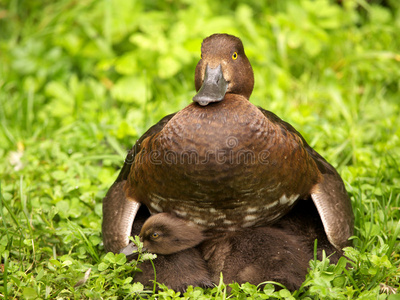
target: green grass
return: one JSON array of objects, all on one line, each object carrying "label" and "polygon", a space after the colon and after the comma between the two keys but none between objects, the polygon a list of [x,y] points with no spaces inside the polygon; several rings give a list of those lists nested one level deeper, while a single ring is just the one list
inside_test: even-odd
[{"label": "green grass", "polygon": [[[144,131],[163,116],[178,110],[189,104],[194,93],[193,77],[202,39],[215,32],[227,32],[241,37],[255,72],[255,89],[250,101],[278,114],[301,132],[311,145],[339,170],[350,194],[356,218],[354,248],[346,249],[346,256],[336,265],[330,265],[328,258],[310,262],[310,271],[302,288],[291,294],[286,288],[278,291],[270,284],[258,291],[255,286],[233,284],[230,298],[281,299],[399,299],[400,263],[400,100],[400,6],[398,1],[386,1],[387,6],[379,5],[381,1],[347,0],[343,6],[325,0],[249,1],[247,5],[236,1],[128,1],[36,1],[0,0],[0,297],[6,299],[83,299],[153,297],[170,300],[177,297],[225,299],[229,297],[223,283],[211,290],[190,289],[183,296],[166,289],[153,296],[130,276],[137,263],[127,264],[123,256],[104,253],[101,238],[101,202],[108,188],[116,178],[127,151]],[[91,272],[85,284],[74,287],[90,267]]]}]

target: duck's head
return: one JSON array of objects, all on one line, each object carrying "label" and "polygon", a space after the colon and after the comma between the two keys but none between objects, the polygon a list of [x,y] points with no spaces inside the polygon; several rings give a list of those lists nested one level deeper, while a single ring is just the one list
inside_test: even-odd
[{"label": "duck's head", "polygon": [[198,103],[203,106],[207,105],[212,102],[218,102],[224,99],[226,94],[233,94],[240,95],[248,99],[253,91],[254,81],[254,74],[250,63],[245,54],[243,45],[240,39],[234,36],[226,34],[214,34],[203,40],[201,51],[201,58],[196,67],[195,76],[195,86],[198,93],[193,97],[193,101]]},{"label": "duck's head", "polygon": [[170,254],[194,247],[201,243],[205,238],[200,230],[195,226],[193,226],[183,220],[173,216],[168,213],[160,213],[150,217],[144,224],[139,235],[143,244],[144,249],[152,253],[167,255]]}]

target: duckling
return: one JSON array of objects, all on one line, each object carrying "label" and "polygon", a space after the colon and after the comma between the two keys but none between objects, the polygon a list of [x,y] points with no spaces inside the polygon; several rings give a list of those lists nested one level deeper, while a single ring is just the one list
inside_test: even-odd
[{"label": "duckling", "polygon": [[271,226],[295,236],[301,241],[310,254],[311,251],[312,255],[308,254],[310,261],[313,257],[315,240],[317,240],[317,259],[322,260],[322,251],[325,251],[326,255],[329,256],[331,263],[337,263],[339,259],[343,254],[342,250],[337,248],[331,244],[324,229],[323,224],[316,208],[312,201],[299,201],[291,211],[277,222]]},{"label": "duckling", "polygon": [[161,213],[152,216],[146,220],[141,230],[139,235],[143,243],[143,248],[149,252],[157,254],[157,258],[153,260],[156,274],[150,261],[146,261],[139,265],[142,272],[135,273],[134,280],[141,283],[146,286],[150,285],[155,278],[158,283],[164,283],[167,287],[177,291],[184,292],[189,285],[198,286],[205,288],[213,286],[209,276],[206,264],[199,250],[194,247],[203,241],[205,237],[197,227],[191,226],[185,221],[167,213]]},{"label": "duckling", "polygon": [[205,261],[206,259],[212,282],[218,282],[221,273],[226,284],[234,282],[242,283],[249,282],[256,285],[266,281],[275,281],[284,285],[291,291],[299,289],[307,274],[310,260],[314,259],[314,243],[317,239],[317,258],[321,259],[323,250],[330,258],[332,263],[336,263],[342,254],[329,242],[316,209],[311,201],[300,201],[292,211],[273,225],[246,229],[239,231],[223,233],[205,241],[199,247],[202,251]]},{"label": "duckling", "polygon": [[[310,261],[314,256],[314,240],[318,239],[318,252],[326,251],[328,255],[334,254],[336,249],[330,244],[322,227],[321,220],[315,217],[319,213],[306,201],[302,201],[297,209],[273,225],[261,227],[244,229],[240,231],[228,232],[210,235],[200,231],[188,222],[167,213],[156,214],[147,219],[140,233],[145,248],[151,252],[164,254],[155,259],[157,282],[166,282],[167,286],[178,288],[183,291],[189,284],[210,287],[211,283],[218,284],[221,272],[224,282],[228,284],[234,282],[242,283],[249,282],[256,285],[266,281],[275,281],[283,284],[292,291],[298,289],[305,279]],[[136,275],[135,279],[145,284],[155,278],[149,262],[141,274]],[[188,273],[189,279],[185,281],[176,274]],[[201,281],[195,277],[200,275]],[[297,225],[303,229],[298,230]],[[158,277],[160,271],[162,278]]]},{"label": "duckling", "polygon": [[221,234],[221,237],[216,236],[212,239],[204,242],[200,247],[210,272],[212,282],[218,282],[221,272],[225,284],[236,282],[241,284],[247,282],[256,285],[266,281],[274,281],[282,284],[292,291],[298,289],[304,281],[307,273],[310,259],[312,259],[312,250],[303,243],[301,239],[280,229],[272,227],[257,227]]}]

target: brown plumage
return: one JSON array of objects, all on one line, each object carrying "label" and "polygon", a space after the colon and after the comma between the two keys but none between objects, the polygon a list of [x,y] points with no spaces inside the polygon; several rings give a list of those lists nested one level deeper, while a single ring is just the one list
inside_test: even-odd
[{"label": "brown plumage", "polygon": [[210,279],[208,270],[199,250],[193,247],[197,245],[204,240],[203,234],[195,226],[191,226],[182,220],[166,213],[162,213],[153,216],[146,220],[141,230],[139,235],[143,243],[144,249],[152,253],[157,254],[157,258],[152,261],[156,270],[156,278],[154,275],[154,270],[151,262],[146,261],[139,265],[142,272],[135,273],[134,280],[141,283],[146,286],[151,286],[154,279],[159,283],[163,283],[168,287],[177,291],[184,292],[189,285],[204,287],[212,287],[212,283]]},{"label": "brown plumage", "polygon": [[[341,179],[336,170],[317,153],[291,125],[283,121],[274,114],[251,104],[248,100],[253,89],[254,79],[252,68],[246,56],[240,39],[227,34],[216,34],[204,39],[202,46],[202,58],[197,65],[195,75],[195,84],[198,94],[193,98],[194,102],[176,114],[165,117],[142,136],[128,155],[119,177],[103,201],[103,231],[105,248],[110,251],[119,252],[122,245],[127,245],[129,232],[140,204],[145,204],[152,213],[168,212],[173,213],[204,230],[215,232],[233,231],[258,226],[265,226],[276,222],[290,211],[300,199],[312,200],[317,208],[330,243],[339,249],[347,245],[353,229],[353,215],[350,201]],[[120,189],[122,184],[125,191],[124,197],[113,197],[112,189]]]},{"label": "brown plumage", "polygon": [[239,231],[222,234],[204,242],[200,247],[210,272],[210,277],[213,282],[218,282],[221,273],[226,284],[234,282],[242,283],[249,282],[256,285],[266,281],[276,281],[293,291],[299,289],[307,274],[310,260],[314,259],[314,241],[317,240],[317,258],[322,259],[322,250],[331,257],[331,262],[336,263],[341,254],[329,243],[316,210],[311,201],[300,201],[290,213],[271,226],[251,228]]},{"label": "brown plumage", "polygon": [[[302,201],[296,204],[296,208],[275,224],[270,226],[243,229],[238,231],[215,234],[210,238],[189,223],[166,213],[157,214],[147,219],[140,233],[145,248],[150,252],[167,254],[158,256],[154,263],[156,267],[157,281],[165,284],[171,288],[182,291],[189,285],[211,286],[211,282],[218,284],[222,272],[224,282],[228,284],[234,282],[242,283],[249,282],[256,285],[266,281],[275,281],[285,285],[289,289],[293,291],[299,288],[305,279],[309,265],[309,261],[314,258],[314,240],[318,239],[318,258],[321,259],[321,251],[325,250],[327,255],[331,255],[331,261],[335,263],[340,256],[328,241],[317,212],[311,201]],[[154,278],[151,264],[146,262],[142,272],[135,276],[135,280],[139,281],[145,284]],[[206,271],[205,260],[209,271]]]},{"label": "brown plumage", "polygon": [[299,288],[305,279],[310,260],[312,257],[312,250],[306,247],[301,238],[294,235],[289,234],[283,230],[272,227],[256,227],[228,233],[224,233],[222,237],[217,237],[202,244],[201,248],[209,269],[212,282],[218,282],[222,272],[224,282],[227,284],[235,282],[242,283],[248,282],[257,285],[266,281],[275,281],[281,283],[291,290],[295,290]]}]

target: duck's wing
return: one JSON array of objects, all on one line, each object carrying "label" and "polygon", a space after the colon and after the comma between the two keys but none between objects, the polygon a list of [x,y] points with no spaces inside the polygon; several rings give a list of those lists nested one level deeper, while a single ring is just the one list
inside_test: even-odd
[{"label": "duck's wing", "polygon": [[308,144],[299,132],[292,127],[289,123],[285,122],[271,112],[263,109],[259,108],[267,118],[273,122],[278,123],[287,130],[300,137],[307,152],[316,164],[323,178],[311,188],[310,195],[317,209],[323,224],[327,236],[331,244],[339,250],[350,244],[348,239],[352,236],[354,227],[354,216],[350,199],[346,190],[342,179],[333,166],[328,163],[325,159],[312,148]]},{"label": "duck's wing", "polygon": [[311,197],[319,213],[327,236],[329,241],[336,249],[341,250],[345,247],[351,245],[351,243],[348,239],[353,235],[354,223],[354,216],[350,199],[340,176],[332,166],[333,173],[325,173],[321,182],[315,185],[311,193]]},{"label": "duck's wing", "polygon": [[116,180],[108,191],[103,201],[103,217],[102,230],[104,247],[107,252],[110,251],[116,253],[120,252],[124,253],[128,251],[132,252],[128,245],[133,223],[140,206],[140,203],[126,198],[124,188],[136,156],[141,150],[141,144],[145,139],[154,135],[161,131],[164,127],[175,114],[171,114],[162,119],[145,132],[128,153],[123,166]]}]

